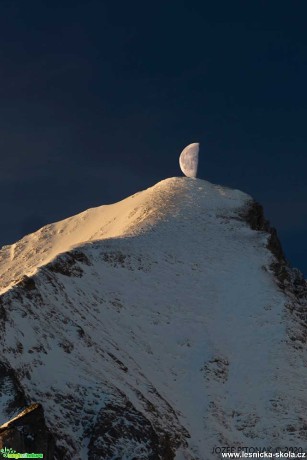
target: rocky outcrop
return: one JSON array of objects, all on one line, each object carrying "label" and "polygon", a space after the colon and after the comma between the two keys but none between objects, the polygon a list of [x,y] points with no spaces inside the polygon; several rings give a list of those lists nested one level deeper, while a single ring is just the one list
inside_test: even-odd
[{"label": "rocky outcrop", "polygon": [[43,458],[49,460],[54,460],[54,440],[49,430],[46,426],[43,409],[40,404],[32,404],[11,420],[0,427],[0,449],[12,449],[18,453],[38,453],[43,454]]},{"label": "rocky outcrop", "polygon": [[268,242],[267,246],[268,248],[280,263],[287,264],[286,259],[280,242],[275,228],[271,226],[269,221],[265,218],[263,208],[258,202],[252,200],[241,214],[241,216],[249,225],[253,230],[265,232],[269,234]]},{"label": "rocky outcrop", "polygon": [[27,403],[24,391],[13,368],[7,363],[0,362],[0,404],[3,412],[8,419],[12,418],[16,413],[22,411],[26,407]]},{"label": "rocky outcrop", "polygon": [[174,460],[175,452],[178,443],[172,437],[169,433],[160,433],[156,431],[148,419],[141,413],[134,408],[132,404],[128,401],[121,405],[119,400],[118,402],[107,405],[98,415],[95,426],[93,430],[89,445],[88,458],[95,460],[120,460],[125,457],[141,460]]},{"label": "rocky outcrop", "polygon": [[292,321],[288,328],[288,335],[292,344],[295,348],[301,348],[301,345],[307,343],[307,282],[300,270],[291,267],[285,256],[275,228],[270,226],[269,221],[264,217],[263,206],[252,200],[240,216],[250,225],[250,227],[254,230],[268,233],[267,247],[271,252],[273,256],[273,260],[269,267],[265,267],[273,272],[277,285],[287,296],[289,300],[286,305]]},{"label": "rocky outcrop", "polygon": [[271,264],[270,267],[273,271],[277,280],[279,287],[286,291],[292,292],[299,299],[305,298],[307,301],[307,282],[304,278],[302,273],[297,269],[293,269],[288,262],[283,251],[282,246],[278,237],[276,229],[270,225],[270,223],[264,216],[263,207],[255,201],[251,201],[245,210],[241,213],[241,217],[248,223],[253,230],[260,231],[268,233],[267,247],[271,252],[275,259]]}]

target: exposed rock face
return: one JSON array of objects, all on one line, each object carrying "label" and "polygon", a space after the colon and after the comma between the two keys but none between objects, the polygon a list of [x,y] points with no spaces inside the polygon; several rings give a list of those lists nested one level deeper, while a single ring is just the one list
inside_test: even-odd
[{"label": "exposed rock face", "polygon": [[10,421],[0,427],[0,449],[7,448],[7,449],[11,448],[18,453],[38,453],[43,454],[43,458],[49,460],[54,460],[54,441],[52,436],[45,423],[44,414],[42,406],[38,404],[32,404]]},{"label": "exposed rock face", "polygon": [[263,208],[260,204],[255,201],[250,201],[247,206],[245,210],[241,214],[242,216],[250,226],[254,230],[269,233],[269,235],[267,247],[277,259],[281,263],[286,263],[285,257],[282,248],[281,244],[278,238],[276,229],[273,227],[271,227],[269,222],[264,216]]},{"label": "exposed rock face", "polygon": [[166,180],[115,205],[94,209],[42,229],[0,252],[0,346],[0,438],[3,445],[21,452],[44,452],[44,458],[60,460],[210,460],[215,458],[211,450],[216,446],[299,446],[307,440],[307,408],[305,384],[307,376],[306,323],[307,286],[300,272],[288,266],[276,233],[264,217],[262,207],[245,194],[202,181],[184,178]]},{"label": "exposed rock face", "polygon": [[278,238],[276,229],[270,226],[269,221],[265,219],[262,205],[254,201],[251,201],[241,215],[249,224],[253,230],[262,231],[269,234],[267,247],[273,255],[274,259],[268,268],[272,270],[279,288],[283,290],[287,296],[288,300],[286,306],[291,314],[293,320],[288,327],[288,335],[294,347],[301,348],[300,343],[307,344],[307,280],[304,279],[303,275],[298,269],[292,268],[286,259],[280,242]]},{"label": "exposed rock face", "polygon": [[99,413],[90,439],[88,452],[89,458],[95,460],[117,458],[131,458],[149,460],[155,460],[160,458],[166,460],[174,460],[176,448],[181,444],[177,440],[171,439],[173,434],[157,432],[147,418],[141,413],[137,411],[128,400],[122,406],[118,400],[115,404],[109,404]]},{"label": "exposed rock face", "polygon": [[11,366],[7,363],[5,364],[0,362],[0,405],[5,407],[5,414],[8,419],[13,417],[17,412],[19,412],[25,408],[27,404],[26,398],[22,387],[15,372]]}]

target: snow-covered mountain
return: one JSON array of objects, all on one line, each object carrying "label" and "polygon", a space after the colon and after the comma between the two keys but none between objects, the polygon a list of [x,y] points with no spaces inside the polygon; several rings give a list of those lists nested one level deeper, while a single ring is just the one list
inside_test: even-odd
[{"label": "snow-covered mountain", "polygon": [[307,285],[299,271],[288,267],[275,232],[263,217],[262,208],[244,193],[196,179],[171,178],[115,204],[92,209],[57,223],[49,225],[0,251],[0,317],[1,343],[0,366],[0,447],[44,449],[45,458],[107,460],[209,460],[222,457],[212,452],[222,446],[299,447],[307,449],[307,321]]}]

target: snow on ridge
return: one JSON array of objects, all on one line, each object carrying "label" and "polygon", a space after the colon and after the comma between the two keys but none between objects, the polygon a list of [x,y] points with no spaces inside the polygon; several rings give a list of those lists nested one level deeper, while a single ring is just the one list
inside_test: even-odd
[{"label": "snow on ridge", "polygon": [[34,274],[39,267],[43,266],[60,254],[68,251],[73,248],[91,241],[115,238],[123,238],[139,234],[156,225],[163,219],[185,213],[193,219],[193,210],[196,214],[200,209],[208,211],[212,209],[235,209],[252,198],[242,192],[217,185],[200,179],[180,178],[168,178],[149,188],[133,195],[117,203],[89,209],[76,215],[61,221],[44,226],[39,230],[26,236],[16,243],[3,247],[0,251],[0,295],[15,284],[25,275],[30,276]]}]

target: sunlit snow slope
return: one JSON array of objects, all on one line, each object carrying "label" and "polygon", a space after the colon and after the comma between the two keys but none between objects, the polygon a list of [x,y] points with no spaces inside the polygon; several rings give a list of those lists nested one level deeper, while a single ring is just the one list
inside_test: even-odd
[{"label": "sunlit snow slope", "polygon": [[[197,459],[204,460],[216,458],[211,452],[215,446],[307,446],[306,345],[299,329],[295,294],[281,288],[276,277],[277,259],[268,248],[269,232],[251,229],[244,216],[253,202],[249,195],[204,181],[186,178],[171,178],[115,204],[91,209],[78,215],[46,227],[1,250],[0,259],[2,325],[0,361],[14,370],[28,403],[39,402],[43,404],[47,424],[57,441],[58,458],[77,459]],[[0,391],[0,425],[16,414],[9,404],[14,398],[14,388],[7,383],[6,392]]]}]

